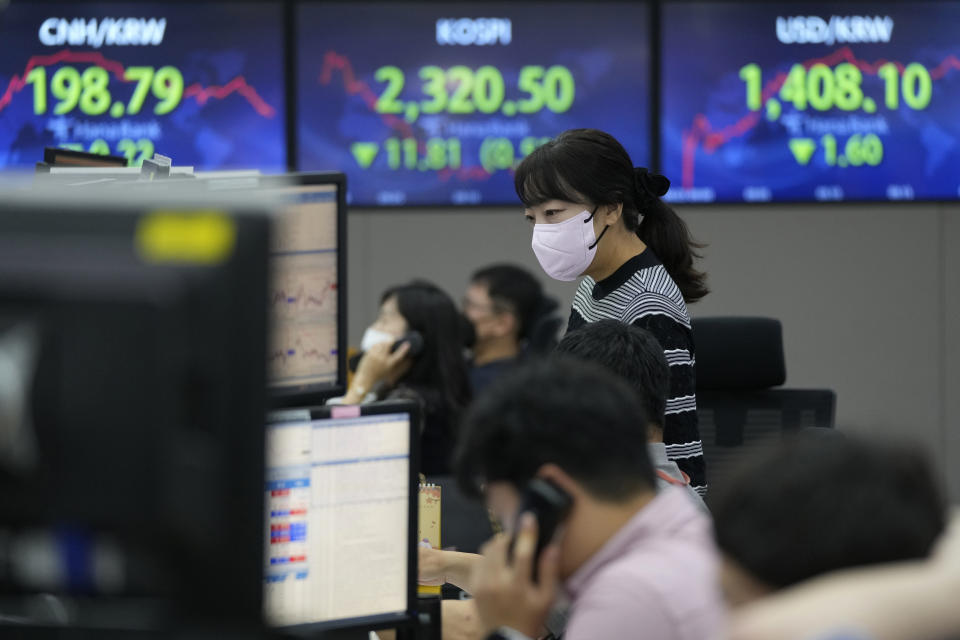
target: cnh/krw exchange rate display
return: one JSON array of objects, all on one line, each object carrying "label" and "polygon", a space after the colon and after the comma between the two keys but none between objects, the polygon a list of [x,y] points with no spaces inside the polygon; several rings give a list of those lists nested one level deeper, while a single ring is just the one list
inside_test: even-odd
[{"label": "cnh/krw exchange rate display", "polygon": [[664,7],[661,136],[664,172],[674,180],[668,198],[674,201],[771,201],[958,199],[960,189],[960,2],[885,2],[755,3],[670,3]]},{"label": "cnh/krw exchange rate display", "polygon": [[361,205],[444,204],[517,204],[512,169],[535,148],[567,128],[602,127],[622,141],[638,165],[649,162],[649,7],[643,3],[322,3],[298,6],[298,165],[305,170],[336,168],[347,172],[351,203]]},{"label": "cnh/krw exchange rate display", "polygon": [[0,15],[0,167],[31,167],[42,158],[45,145],[124,156],[135,165],[156,152],[172,157],[176,164],[208,168],[256,168],[279,171],[286,167],[282,10],[278,3],[51,2],[15,0]]}]

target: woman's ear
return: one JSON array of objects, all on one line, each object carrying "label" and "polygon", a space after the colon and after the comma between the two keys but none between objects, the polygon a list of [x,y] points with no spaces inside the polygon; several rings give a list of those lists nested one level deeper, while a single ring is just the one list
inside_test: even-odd
[{"label": "woman's ear", "polygon": [[623,208],[623,202],[615,205],[607,205],[604,215],[604,223],[607,225],[615,225],[622,218]]}]

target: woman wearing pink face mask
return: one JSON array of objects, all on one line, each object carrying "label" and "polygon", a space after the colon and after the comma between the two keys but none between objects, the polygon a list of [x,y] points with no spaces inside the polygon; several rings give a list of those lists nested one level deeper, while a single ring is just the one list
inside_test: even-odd
[{"label": "woman wearing pink face mask", "polygon": [[670,187],[666,178],[635,167],[622,145],[610,135],[594,129],[569,130],[534,151],[517,167],[515,188],[525,207],[525,216],[533,225],[533,249],[546,274],[555,279],[569,282],[585,275],[575,295],[567,331],[607,318],[648,329],[662,345],[671,369],[671,393],[667,403],[664,432],[667,453],[690,478],[692,486],[702,495],[706,492],[705,468],[695,409],[695,354],[687,305],[707,295],[706,275],[693,267],[697,247],[682,219],[660,199]]}]

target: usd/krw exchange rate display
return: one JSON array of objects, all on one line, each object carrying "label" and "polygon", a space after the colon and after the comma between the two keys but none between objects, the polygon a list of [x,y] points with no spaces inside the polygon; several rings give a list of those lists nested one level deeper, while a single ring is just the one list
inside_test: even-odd
[{"label": "usd/krw exchange rate display", "polygon": [[52,146],[123,156],[136,165],[156,151],[171,157],[177,165],[192,165],[200,169],[234,168],[285,169],[286,163],[282,9],[277,3],[50,2],[15,0],[0,15],[0,168],[30,167],[43,158],[43,147]]},{"label": "usd/krw exchange rate display", "polygon": [[336,169],[347,171],[351,203],[361,205],[466,204],[518,204],[513,185],[513,167],[540,144],[568,128],[595,127],[609,131],[623,143],[637,164],[649,163],[649,7],[642,3],[333,3],[300,4],[298,14],[298,163],[301,170]]},{"label": "usd/krw exchange rate display", "polygon": [[662,170],[675,181],[668,198],[676,202],[745,201],[797,201],[957,199],[960,192],[960,2],[885,2],[752,3],[668,3],[664,8],[661,108]]}]

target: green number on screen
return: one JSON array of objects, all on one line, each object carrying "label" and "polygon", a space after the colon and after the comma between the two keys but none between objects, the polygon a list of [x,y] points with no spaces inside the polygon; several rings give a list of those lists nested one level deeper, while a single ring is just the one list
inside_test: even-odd
[{"label": "green number on screen", "polygon": [[781,101],[793,103],[796,109],[801,111],[805,109],[807,105],[806,90],[806,70],[802,64],[795,64],[791,69],[781,89],[779,94]]},{"label": "green number on screen", "polygon": [[556,113],[564,113],[572,106],[575,95],[575,86],[572,74],[565,66],[552,66],[546,72],[543,83],[544,97],[547,108]]},{"label": "green number on screen", "polygon": [[39,115],[44,114],[47,109],[47,76],[45,67],[36,67],[30,71],[26,78],[26,84],[34,84],[34,114]]},{"label": "green number on screen", "polygon": [[83,89],[79,104],[81,111],[85,114],[93,116],[104,114],[111,106],[111,96],[108,90],[109,78],[108,72],[103,68],[94,66],[85,69],[81,77]]},{"label": "green number on screen", "polygon": [[472,70],[465,66],[459,65],[450,68],[447,74],[449,81],[457,84],[450,101],[449,112],[456,114],[466,114],[473,113],[475,108],[470,99],[474,84],[474,74]]},{"label": "green number on screen", "polygon": [[51,83],[51,94],[60,101],[54,108],[54,114],[59,115],[67,113],[77,106],[83,89],[79,72],[74,67],[62,67],[54,73]]},{"label": "green number on screen", "polygon": [[422,103],[421,111],[426,114],[433,114],[442,112],[446,107],[448,100],[448,96],[446,88],[446,75],[441,67],[433,66],[426,66],[421,69],[419,73],[420,78],[426,83],[423,89],[425,94],[431,97],[431,101]]},{"label": "green number on screen", "polygon": [[387,86],[383,93],[377,101],[376,106],[376,111],[380,113],[403,113],[403,105],[397,99],[403,89],[405,81],[403,71],[397,67],[393,66],[385,66],[378,69],[375,73],[375,80],[378,82],[386,82]]},{"label": "green number on screen", "polygon": [[519,101],[517,106],[520,113],[527,114],[535,113],[542,109],[544,105],[543,88],[542,90],[541,81],[545,73],[544,67],[540,66],[527,66],[522,68],[519,77],[518,85],[520,90],[528,93],[530,97]]},{"label": "green number on screen", "polygon": [[158,115],[164,115],[174,110],[179,104],[182,98],[184,87],[184,81],[181,73],[176,67],[166,66],[157,70],[152,82],[152,91],[155,97],[161,101],[154,107],[154,113]]},{"label": "green number on screen", "polygon": [[761,102],[762,98],[761,93],[761,68],[756,64],[751,63],[741,68],[739,72],[739,76],[746,84],[746,99],[747,107],[752,111],[759,111],[762,105]]},{"label": "green number on screen", "polygon": [[477,69],[474,80],[473,98],[477,108],[480,112],[489,114],[499,110],[503,102],[505,94],[505,86],[503,78],[499,70],[492,66],[484,66]]},{"label": "green number on screen", "polygon": [[912,63],[906,67],[903,74],[902,85],[903,97],[908,106],[915,110],[923,110],[929,105],[932,95],[932,81],[928,70],[922,65],[918,63]]},{"label": "green number on screen", "polygon": [[151,67],[129,67],[125,70],[124,79],[128,81],[137,81],[137,86],[133,93],[125,112],[131,115],[139,114],[146,97],[149,92],[154,74],[154,69]]}]

